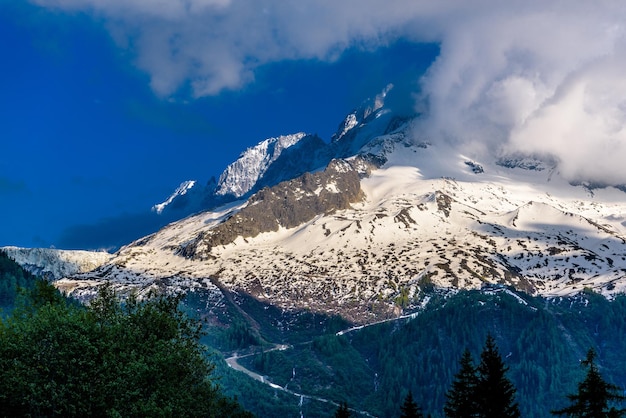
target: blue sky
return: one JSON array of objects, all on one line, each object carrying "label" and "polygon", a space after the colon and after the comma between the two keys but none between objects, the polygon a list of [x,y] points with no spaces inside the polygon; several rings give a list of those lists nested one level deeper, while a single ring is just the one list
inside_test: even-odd
[{"label": "blue sky", "polygon": [[3,151],[0,155],[0,245],[72,248],[106,248],[122,240],[135,238],[154,227],[142,217],[152,205],[163,200],[184,180],[195,179],[204,182],[220,172],[246,148],[268,137],[301,131],[317,133],[327,141],[345,114],[367,97],[375,95],[389,82],[416,81],[437,54],[437,45],[400,41],[374,51],[356,47],[346,50],[333,62],[316,59],[289,60],[263,65],[256,69],[254,82],[210,96],[194,97],[184,86],[166,97],[160,96],[151,89],[148,74],[134,65],[133,52],[116,45],[102,22],[86,14],[63,13],[27,4],[0,7],[0,53],[5,62],[0,73],[0,123],[2,127]]},{"label": "blue sky", "polygon": [[117,0],[11,0],[0,2],[0,131],[2,148],[0,162],[0,245],[70,248],[107,248],[127,242],[155,228],[148,209],[166,198],[183,180],[207,181],[237,157],[242,150],[272,136],[302,131],[316,133],[327,140],[347,112],[391,82],[421,114],[415,135],[460,144],[466,154],[526,154],[551,156],[567,180],[626,185],[626,80],[626,11],[621,0],[609,0],[599,3],[552,0],[387,0]]}]

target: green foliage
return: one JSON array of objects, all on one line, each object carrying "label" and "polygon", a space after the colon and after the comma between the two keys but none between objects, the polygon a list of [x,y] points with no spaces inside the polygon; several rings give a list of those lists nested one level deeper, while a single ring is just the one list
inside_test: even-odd
[{"label": "green foliage", "polygon": [[[292,349],[261,354],[239,362],[281,385],[301,393],[339,401],[346,401],[356,409],[381,417],[398,417],[401,413],[400,407],[410,391],[427,416],[443,417],[447,392],[452,386],[459,369],[460,347],[467,347],[470,357],[479,358],[488,334],[492,334],[509,369],[505,374],[517,390],[516,397],[522,417],[545,418],[554,409],[562,407],[561,396],[574,391],[581,372],[573,366],[589,346],[599,348],[598,364],[611,365],[604,369],[610,381],[623,387],[626,381],[626,296],[618,296],[611,301],[591,292],[576,298],[548,300],[521,295],[524,302],[503,290],[492,294],[476,291],[463,291],[453,295],[431,294],[431,303],[413,319],[375,325],[339,336],[330,333],[314,338],[311,343],[294,344]],[[333,416],[322,412],[319,416]]]},{"label": "green foliage", "polygon": [[481,361],[477,368],[477,377],[475,389],[477,404],[478,417],[485,418],[520,418],[520,413],[518,405],[514,400],[516,389],[506,375],[508,368],[504,363],[502,359],[495,343],[495,339],[489,334],[486,341],[485,346],[481,354]]},{"label": "green foliage", "polygon": [[395,298],[395,304],[402,308],[407,308],[410,303],[409,295],[410,289],[406,287],[402,287],[400,290],[400,294]]},{"label": "green foliage", "polygon": [[36,277],[25,270],[11,259],[8,256],[4,251],[0,250],[0,307],[10,311],[15,303],[15,299],[19,288],[29,288],[33,286],[36,281]]},{"label": "green foliage", "polygon": [[[217,361],[220,357],[219,353],[214,353],[215,363],[215,368],[213,375],[217,378],[224,395],[237,400],[246,410],[253,411],[256,416],[263,417],[293,417],[300,416],[300,409],[304,412],[305,416],[323,416],[314,408],[319,408],[319,405],[315,405],[305,402],[301,408],[299,404],[300,399],[292,395],[282,391],[274,389],[258,381],[251,379],[246,375],[229,367],[224,360]],[[328,409],[327,405],[323,404],[323,408]]]},{"label": "green foliage", "polygon": [[506,375],[508,368],[503,362],[495,343],[495,339],[489,334],[482,352],[480,364],[475,368],[470,352],[465,350],[460,361],[460,370],[456,375],[451,387],[446,396],[447,400],[443,410],[447,418],[469,418],[473,417],[490,418],[502,418],[511,417],[518,418],[520,414],[518,404],[513,400],[516,390]]},{"label": "green foliage", "polygon": [[583,418],[604,418],[608,417],[615,418],[624,416],[626,410],[616,408],[612,403],[622,402],[626,398],[619,393],[620,389],[618,386],[606,382],[602,377],[595,362],[596,354],[595,349],[590,349],[587,353],[585,360],[581,361],[581,364],[588,369],[585,379],[578,384],[578,393],[567,395],[567,398],[571,401],[571,405],[565,408],[551,412],[555,415],[566,415],[570,417]]},{"label": "green foliage", "polygon": [[347,403],[341,401],[340,405],[336,411],[334,415],[334,418],[350,418],[352,415],[349,409],[348,408]]},{"label": "green foliage", "polygon": [[400,418],[423,418],[423,414],[422,414],[420,409],[414,400],[411,392],[409,392],[404,401],[401,407],[401,413]]},{"label": "green foliage", "polygon": [[467,348],[463,353],[460,362],[460,369],[457,373],[450,389],[446,394],[446,402],[444,409],[445,416],[449,418],[472,418],[476,416],[477,412],[477,407],[476,388],[478,379],[476,366],[475,368],[471,354]]},{"label": "green foliage", "polygon": [[[297,350],[274,351],[262,353],[248,359],[242,359],[238,362],[263,375],[270,375],[272,382],[296,392],[318,396],[323,398],[332,399],[337,402],[344,401],[351,405],[361,404],[362,400],[362,394],[370,392],[374,389],[374,373],[358,351],[353,348],[347,338],[332,334],[315,338],[311,343],[299,345]],[[316,416],[330,416],[326,414]]]},{"label": "green foliage", "polygon": [[245,412],[233,401],[224,397],[210,377],[213,367],[205,355],[204,347],[199,342],[200,324],[186,316],[179,308],[179,298],[158,296],[141,303],[132,297],[122,305],[108,286],[104,286],[89,308],[69,302],[47,283],[39,282],[17,307],[11,316],[2,321],[0,332],[0,416],[51,416],[80,417],[84,416],[175,417],[246,416]]}]

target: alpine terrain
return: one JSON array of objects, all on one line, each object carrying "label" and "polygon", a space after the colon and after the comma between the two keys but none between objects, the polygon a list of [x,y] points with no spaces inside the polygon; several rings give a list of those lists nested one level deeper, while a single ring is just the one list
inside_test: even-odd
[{"label": "alpine terrain", "polygon": [[241,294],[284,310],[337,314],[354,323],[367,323],[399,315],[418,306],[425,288],[478,289],[485,285],[505,285],[532,295],[551,297],[573,295],[588,287],[609,297],[626,289],[626,198],[624,186],[566,182],[560,175],[558,162],[549,156],[513,155],[478,150],[422,136],[416,116],[399,115],[385,105],[385,97],[393,93],[392,85],[348,115],[328,144],[314,135],[300,133],[267,139],[243,152],[219,177],[200,189],[197,182],[187,181],[166,201],[154,208],[162,213],[177,205],[190,211],[208,207],[124,247],[93,271],[72,273],[55,283],[59,288],[80,298],[89,298],[97,285],[110,280],[121,292],[163,289],[170,291],[204,291],[214,307],[221,305],[229,294]]},{"label": "alpine terrain", "polygon": [[164,201],[154,206],[152,216],[178,220],[112,254],[48,249],[2,249],[22,266],[53,281],[57,289],[88,303],[105,282],[120,296],[156,292],[185,294],[184,307],[207,322],[206,343],[220,352],[215,369],[227,395],[236,397],[258,416],[330,417],[341,404],[358,416],[399,417],[402,403],[410,393],[425,413],[440,418],[464,348],[476,359],[487,334],[492,335],[500,348],[515,386],[522,416],[540,418],[562,408],[581,376],[575,366],[591,346],[596,347],[603,372],[618,386],[626,387],[626,332],[626,186],[565,180],[554,156],[514,154],[426,136],[420,128],[420,117],[394,111],[391,85],[347,115],[329,141],[303,132],[266,139],[246,150],[216,178],[204,183],[188,179]]}]

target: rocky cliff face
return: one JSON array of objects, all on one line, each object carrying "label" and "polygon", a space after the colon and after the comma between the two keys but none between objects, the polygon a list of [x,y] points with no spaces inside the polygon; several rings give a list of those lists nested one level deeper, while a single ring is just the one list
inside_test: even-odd
[{"label": "rocky cliff face", "polygon": [[385,97],[393,86],[389,85],[374,98],[367,100],[347,116],[331,139],[331,143],[326,143],[316,135],[299,133],[266,139],[247,149],[232,163],[228,165],[216,182],[213,178],[203,187],[197,182],[193,180],[183,182],[165,202],[153,206],[153,211],[167,218],[177,217],[178,219],[201,210],[208,210],[244,197],[249,196],[265,187],[271,187],[283,181],[294,179],[305,173],[322,169],[334,159],[351,157],[359,153],[360,149],[374,137],[387,130],[394,130],[400,127],[405,120],[392,117],[384,107]]},{"label": "rocky cliff face", "polygon": [[307,135],[303,133],[282,136],[275,138],[269,138],[250,148],[243,152],[239,158],[228,166],[220,176],[215,192],[216,195],[228,195],[238,198],[244,195],[250,191],[273,163],[279,158],[283,151],[295,145]]},{"label": "rocky cliff face", "polygon": [[253,238],[264,232],[276,232],[281,228],[290,229],[306,223],[318,215],[329,215],[339,210],[348,209],[350,205],[363,199],[364,195],[360,187],[360,178],[370,172],[372,164],[362,158],[357,158],[351,161],[338,160],[332,161],[324,171],[311,174],[307,173],[298,178],[280,183],[273,187],[263,189],[252,196],[245,207],[212,229],[201,233],[194,239],[181,246],[176,252],[182,256],[201,260],[215,257],[210,254],[213,248],[233,243],[238,238]]}]

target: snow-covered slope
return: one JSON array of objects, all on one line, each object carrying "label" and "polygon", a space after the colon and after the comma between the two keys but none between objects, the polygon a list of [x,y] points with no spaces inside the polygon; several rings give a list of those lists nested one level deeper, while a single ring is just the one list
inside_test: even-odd
[{"label": "snow-covered slope", "polygon": [[38,248],[21,248],[9,246],[0,248],[3,251],[16,262],[31,273],[38,275],[49,280],[55,280],[72,275],[91,271],[111,260],[113,255],[106,252],[101,252],[73,250],[65,250]]},{"label": "snow-covered slope", "polygon": [[[206,295],[207,309],[218,306],[237,292],[281,308],[339,314],[360,323],[396,315],[417,305],[424,290],[436,287],[450,289],[479,288],[487,284],[509,285],[529,293],[550,296],[571,295],[590,287],[608,296],[626,290],[626,194],[621,187],[594,188],[567,183],[560,175],[556,159],[525,155],[496,155],[490,151],[423,138],[414,118],[397,116],[384,105],[387,89],[347,116],[330,142],[303,133],[268,139],[243,152],[238,160],[227,167],[218,181],[211,181],[202,189],[185,182],[173,196],[157,208],[171,217],[176,206],[195,214],[173,223],[157,232],[124,247],[110,259],[104,254],[93,270],[55,270],[51,277],[68,276],[56,282],[58,287],[79,297],[89,297],[102,281],[111,281],[119,292],[159,290],[178,292],[199,291]],[[55,260],[38,264],[28,260],[20,263],[29,265],[58,264]],[[192,212],[191,208],[213,207],[210,211]]]},{"label": "snow-covered slope", "polygon": [[[373,136],[375,126],[386,116],[382,113],[352,136],[357,139],[365,131],[370,139],[359,149],[362,156],[334,161],[325,172],[305,175],[211,212],[205,212],[172,224],[153,235],[123,248],[111,261],[92,272],[59,281],[59,286],[68,291],[87,292],[103,280],[112,280],[124,288],[208,289],[219,298],[222,291],[244,292],[260,300],[288,309],[303,309],[340,314],[360,323],[396,314],[416,301],[424,288],[435,286],[446,288],[478,288],[487,283],[507,284],[533,294],[552,296],[573,294],[588,286],[607,295],[626,290],[626,194],[614,187],[590,191],[561,180],[557,169],[547,161],[528,164],[529,158],[483,159],[454,146],[424,142],[409,123],[390,130],[391,117],[379,128],[383,135]],[[342,205],[328,204],[334,196],[348,196]],[[293,213],[307,213],[296,218]]]}]

